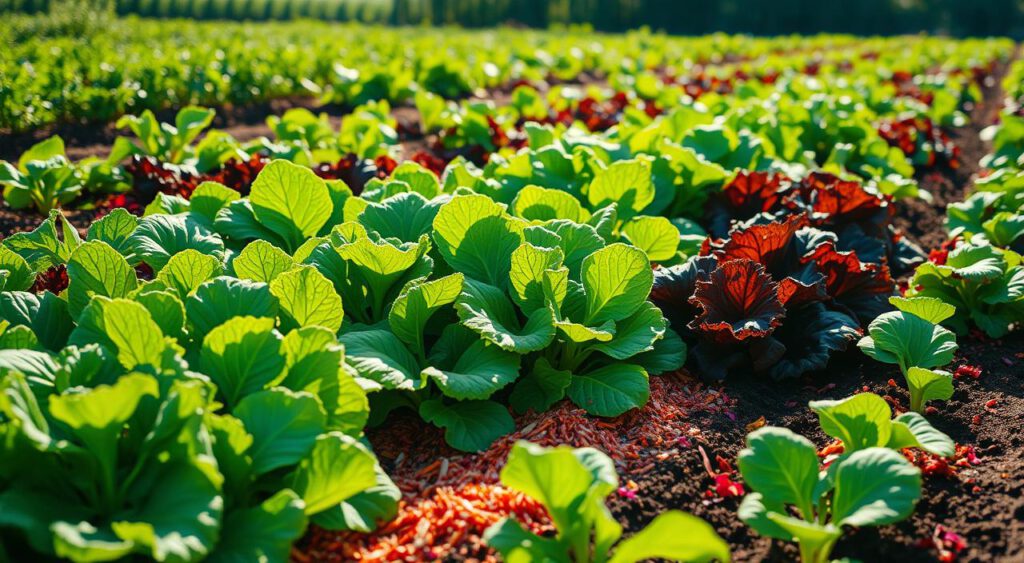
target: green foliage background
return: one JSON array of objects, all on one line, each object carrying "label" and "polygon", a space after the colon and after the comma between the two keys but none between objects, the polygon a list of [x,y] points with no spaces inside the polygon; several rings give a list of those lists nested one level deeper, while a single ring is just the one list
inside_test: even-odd
[{"label": "green foliage background", "polygon": [[[513,24],[540,27],[562,24],[588,24],[601,31],[619,31],[644,26],[679,34],[701,34],[713,31],[754,33],[760,35],[831,32],[866,34],[889,34],[937,32],[960,36],[1024,36],[1024,2],[1020,0],[855,0],[847,2],[823,2],[816,0],[395,0],[92,0],[97,5],[113,4],[120,15],[135,14],[148,17],[186,17],[202,19],[270,20],[304,18],[399,25],[452,24],[474,27]],[[49,12],[57,3],[63,7],[69,0],[0,0],[0,11]],[[71,0],[78,5],[89,0]]]}]

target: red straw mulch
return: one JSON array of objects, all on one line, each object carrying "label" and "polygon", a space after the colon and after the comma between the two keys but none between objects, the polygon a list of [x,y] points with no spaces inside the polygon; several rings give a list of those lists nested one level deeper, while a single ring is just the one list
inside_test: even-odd
[{"label": "red straw mulch", "polygon": [[651,397],[646,407],[610,420],[592,417],[566,400],[544,413],[528,413],[517,418],[517,431],[496,441],[489,449],[476,455],[458,452],[444,444],[441,432],[414,417],[393,417],[383,427],[368,433],[375,451],[404,495],[396,518],[371,534],[329,532],[314,527],[303,545],[303,553],[293,553],[295,561],[420,561],[444,558],[451,555],[494,558],[479,539],[485,529],[509,514],[537,533],[552,530],[544,508],[523,495],[496,485],[511,447],[520,439],[547,446],[596,447],[613,458],[621,474],[636,475],[652,470],[656,462],[681,454],[680,446],[701,433],[686,421],[691,413],[701,411],[731,415],[732,399],[681,373],[651,378]]}]

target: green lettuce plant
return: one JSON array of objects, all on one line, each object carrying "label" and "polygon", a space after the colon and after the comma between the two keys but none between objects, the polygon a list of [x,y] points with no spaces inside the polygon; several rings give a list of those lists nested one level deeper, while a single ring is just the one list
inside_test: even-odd
[{"label": "green lettuce plant", "polygon": [[955,313],[938,321],[950,326],[959,333],[964,333],[972,323],[991,337],[997,338],[1007,334],[1020,320],[1024,311],[1024,266],[1021,255],[1008,248],[1000,248],[976,237],[969,242],[960,243],[949,252],[944,263],[926,262],[918,267],[910,283],[909,296],[929,297],[944,301],[956,308]]},{"label": "green lettuce plant", "polygon": [[947,207],[946,227],[951,238],[961,237],[973,241],[975,236],[980,236],[979,242],[985,241],[992,246],[1022,248],[1017,246],[1024,235],[1024,201],[1014,200],[1012,192],[978,191],[962,202],[950,203]]},{"label": "green lettuce plant", "polygon": [[868,447],[843,455],[823,470],[820,466],[815,446],[807,439],[785,428],[764,427],[747,435],[747,447],[738,455],[738,465],[745,482],[753,490],[743,500],[738,511],[739,518],[761,535],[798,544],[803,563],[827,563],[835,544],[842,535],[845,527],[881,526],[901,521],[910,515],[921,494],[921,473],[898,452],[886,447]]},{"label": "green lettuce plant", "polygon": [[0,186],[3,186],[3,196],[8,205],[15,209],[33,208],[42,213],[48,213],[51,209],[73,201],[83,190],[84,182],[74,165],[66,158],[63,140],[58,136],[53,136],[33,146],[22,154],[16,165],[5,161],[0,161]]},{"label": "green lettuce plant", "polygon": [[500,553],[506,562],[537,561],[607,563],[626,563],[657,558],[689,562],[730,561],[729,547],[709,524],[694,516],[677,510],[668,511],[657,516],[647,527],[621,543],[622,527],[612,516],[605,504],[607,497],[618,488],[618,478],[612,460],[598,450],[591,448],[572,449],[566,446],[547,448],[526,442],[519,442],[513,447],[500,478],[504,485],[524,493],[545,506],[556,529],[554,536],[539,536],[527,530],[513,518],[506,518],[490,527],[484,534],[484,541]]},{"label": "green lettuce plant", "polygon": [[954,334],[939,324],[953,316],[956,310],[953,305],[932,297],[917,297],[907,298],[891,297],[890,301],[898,310],[881,314],[868,327],[868,334],[858,342],[858,346],[864,353],[880,362],[897,364],[906,379],[910,393],[910,410],[921,413],[929,400],[948,400],[953,394],[953,376],[945,371],[932,369],[949,364],[958,348]]},{"label": "green lettuce plant", "polygon": [[160,122],[151,110],[144,110],[140,116],[127,115],[119,119],[116,124],[117,129],[129,128],[135,136],[137,143],[125,137],[119,137],[112,148],[109,161],[118,162],[132,155],[149,156],[167,164],[181,164],[194,156],[193,142],[212,122],[215,115],[215,110],[193,106],[188,106],[178,111],[173,124]]},{"label": "green lettuce plant", "polygon": [[[0,372],[11,400],[0,403],[0,426],[8,437],[2,457],[11,464],[30,463],[35,455],[22,455],[26,441],[54,464],[47,480],[30,479],[31,472],[11,470],[0,475],[0,496],[71,495],[84,500],[82,508],[65,502],[59,510],[38,510],[35,506],[58,506],[52,501],[7,504],[0,534],[34,550],[76,559],[107,560],[138,553],[162,561],[281,559],[310,521],[329,529],[367,531],[394,513],[399,493],[359,439],[368,416],[366,393],[348,369],[338,336],[344,314],[340,297],[322,274],[265,244],[232,256],[231,265],[240,278],[224,276],[228,258],[218,234],[200,231],[217,207],[216,188],[207,188],[211,201],[194,200],[186,212],[174,215],[158,214],[141,219],[116,211],[92,226],[84,242],[57,212],[35,231],[6,239],[2,248],[6,287],[0,294]],[[65,264],[70,284],[62,295],[25,293],[33,272]],[[52,409],[66,395],[80,417],[117,415],[108,428],[88,418],[80,443],[68,437],[68,416]],[[119,457],[101,460],[105,473],[60,474],[83,464],[101,428],[107,437],[94,457],[113,450]],[[175,508],[141,509],[148,499],[194,500]],[[139,280],[132,264],[148,262],[156,272],[152,280]],[[156,436],[167,449],[136,451],[145,436]],[[167,498],[149,491],[165,477],[174,481]],[[113,397],[140,395],[121,411],[110,409]],[[168,427],[171,411],[183,420],[183,435]],[[179,387],[190,389],[186,405],[176,394]],[[24,422],[26,416],[45,428],[38,432]]]},{"label": "green lettuce plant", "polygon": [[828,435],[842,441],[844,452],[849,453],[873,447],[887,447],[896,450],[913,447],[944,457],[951,457],[955,452],[954,442],[949,436],[936,429],[918,412],[906,412],[894,418],[888,403],[881,397],[872,393],[860,393],[844,399],[812,401],[808,405],[817,415],[823,431]]}]

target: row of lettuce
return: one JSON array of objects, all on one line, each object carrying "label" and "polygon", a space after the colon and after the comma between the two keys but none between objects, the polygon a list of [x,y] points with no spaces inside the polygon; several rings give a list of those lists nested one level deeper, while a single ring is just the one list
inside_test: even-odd
[{"label": "row of lettuce", "polygon": [[[310,521],[331,530],[367,530],[394,513],[399,494],[362,439],[366,424],[379,424],[395,408],[408,408],[443,429],[450,445],[470,452],[483,449],[515,427],[509,411],[544,410],[565,397],[596,416],[615,416],[648,402],[648,376],[676,370],[687,361],[708,378],[747,368],[781,379],[823,368],[830,355],[869,333],[862,346],[905,367],[912,390],[914,368],[933,368],[956,347],[937,326],[922,345],[916,325],[874,329],[873,319],[895,314],[935,325],[948,320],[949,307],[930,299],[895,300],[892,276],[922,267],[923,253],[893,233],[891,198],[879,192],[875,168],[860,170],[874,180],[855,181],[849,170],[810,173],[814,159],[793,163],[777,158],[746,128],[731,134],[749,144],[749,161],[717,162],[707,145],[687,139],[730,138],[727,125],[685,119],[711,110],[684,107],[652,120],[626,137],[589,135],[562,125],[528,125],[529,148],[492,155],[484,168],[457,158],[439,176],[410,161],[364,183],[359,191],[285,159],[269,159],[249,186],[201,183],[185,195],[159,192],[140,217],[118,208],[92,224],[84,240],[58,210],[32,232],[9,236],[0,246],[3,461],[0,465],[0,519],[8,545],[79,560],[114,560],[134,554],[165,561],[283,559]],[[953,444],[916,412],[893,417],[882,399],[863,394],[845,401],[813,403],[826,433],[844,439],[845,453],[822,473],[812,444],[780,428],[752,434],[739,466],[751,489],[740,516],[762,534],[798,541],[808,561],[825,561],[843,526],[884,524],[906,517],[920,493],[920,474],[893,449],[915,447],[950,456]],[[549,452],[525,445],[515,450],[502,479],[546,505],[560,534],[536,539],[508,521],[488,532],[489,543],[512,559],[515,552],[604,560],[622,533],[602,503],[617,482],[609,460],[597,452]],[[643,542],[627,540],[611,556],[625,561],[660,556],[691,560],[729,557],[706,523],[672,512],[653,523]],[[718,157],[730,159],[745,152],[727,144]],[[566,480],[536,480],[539,466]]]},{"label": "row of lettuce", "polygon": [[927,38],[866,39],[842,36],[759,38],[719,35],[694,38],[680,38],[642,32],[599,38],[583,31],[466,30],[327,25],[315,22],[248,23],[179,21],[115,20],[91,35],[54,35],[36,30],[14,15],[12,24],[0,31],[0,41],[9,47],[0,65],[0,129],[21,131],[60,121],[111,121],[119,116],[192,104],[211,105],[242,104],[292,96],[317,96],[327,102],[356,105],[383,100],[397,102],[411,99],[418,92],[432,93],[450,99],[519,82],[572,81],[586,74],[606,76],[613,85],[649,82],[652,77],[687,77],[696,66],[725,61],[747,61],[737,67],[751,75],[779,73],[796,66],[788,56],[795,52],[842,52],[844,65],[860,66],[863,53],[884,63],[889,70],[919,74],[930,66],[968,69],[985,63],[993,44],[1005,49],[1009,41],[973,40],[950,42]]},{"label": "row of lettuce", "polygon": [[45,19],[13,16],[0,33],[0,42],[9,47],[0,63],[0,75],[5,76],[0,93],[0,129],[26,130],[50,123],[68,120],[110,121],[122,114],[195,104],[211,105],[242,104],[289,96],[320,96],[329,101],[355,105],[378,100],[400,101],[421,90],[452,98],[518,81],[574,80],[583,73],[635,73],[644,69],[782,52],[810,43],[827,47],[854,44],[853,36],[831,36],[805,40],[789,37],[766,39],[719,35],[696,38],[675,38],[647,33],[596,37],[584,31],[467,30],[334,25],[318,22],[273,22],[257,25],[247,22],[210,22],[125,19],[114,20],[90,34],[47,33]]},{"label": "row of lettuce", "polygon": [[[216,113],[191,106],[179,112],[173,123],[162,123],[149,111],[123,117],[117,124],[135,135],[118,139],[107,157],[68,161],[61,139],[53,137],[26,151],[17,162],[0,164],[0,179],[8,206],[42,211],[79,201],[94,205],[113,195],[168,177],[193,187],[206,178],[232,184],[218,171],[237,170],[251,179],[269,159],[286,159],[301,165],[330,170],[349,159],[395,159],[406,155],[441,174],[446,164],[461,157],[483,167],[487,176],[529,175],[538,161],[559,156],[540,152],[556,136],[568,149],[548,167],[543,180],[558,182],[554,188],[579,182],[585,166],[570,161],[580,146],[614,160],[644,154],[659,156],[654,172],[661,176],[674,174],[664,163],[693,161],[686,148],[714,166],[712,171],[696,175],[695,182],[717,181],[725,169],[777,170],[798,178],[817,168],[856,175],[884,194],[900,197],[921,195],[913,179],[914,167],[956,162],[958,151],[941,128],[961,126],[966,119],[960,108],[981,99],[976,74],[1010,52],[1002,41],[939,43],[905,39],[888,40],[903,49],[888,57],[868,57],[882,46],[872,42],[845,50],[799,52],[779,57],[782,70],[742,63],[722,64],[679,78],[666,78],[649,71],[614,76],[607,87],[556,86],[543,93],[529,84],[518,84],[505,105],[476,101],[454,102],[425,90],[410,92],[419,116],[415,123],[397,121],[387,101],[370,101],[353,109],[336,130],[329,118],[300,108],[266,120],[273,136],[240,143],[225,131],[207,131]],[[403,155],[403,143],[427,134],[421,151]],[[530,158],[516,152],[525,145],[535,149]],[[686,213],[684,201],[673,212]],[[918,74],[893,68],[914,68]]]}]

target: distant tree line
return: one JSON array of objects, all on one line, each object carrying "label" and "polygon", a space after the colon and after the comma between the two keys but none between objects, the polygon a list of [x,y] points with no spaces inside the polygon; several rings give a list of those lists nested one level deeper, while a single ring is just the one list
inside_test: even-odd
[{"label": "distant tree line", "polygon": [[[157,17],[188,17],[202,19],[268,20],[306,18],[398,25],[447,24],[476,27],[512,24],[541,28],[561,24],[587,24],[600,31],[619,31],[642,27],[678,34],[701,34],[713,31],[738,32],[766,35],[826,32],[862,34],[899,34],[926,31],[961,36],[1024,36],[1024,0],[856,0],[829,2],[818,0],[115,0],[117,13]],[[0,11],[47,12],[53,0],[0,0]]]}]

